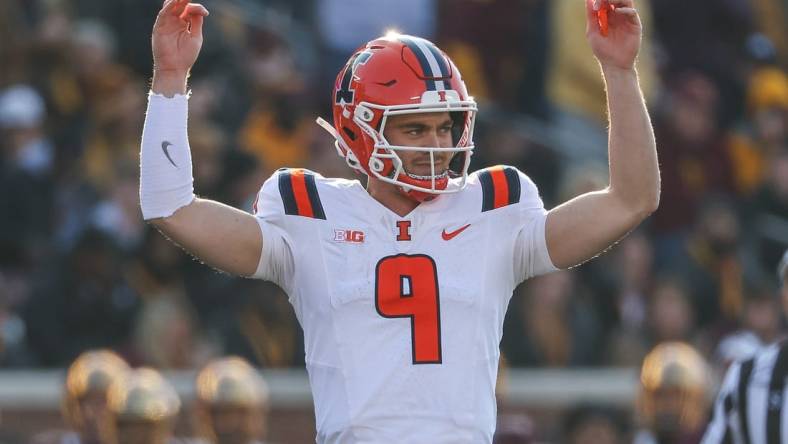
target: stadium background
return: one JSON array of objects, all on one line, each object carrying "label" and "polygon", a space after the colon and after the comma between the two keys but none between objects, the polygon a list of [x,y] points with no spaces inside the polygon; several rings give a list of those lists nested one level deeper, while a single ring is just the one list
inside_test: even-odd
[{"label": "stadium background", "polygon": [[[269,439],[274,442],[312,442],[314,423],[304,372],[302,336],[284,294],[272,284],[228,277],[194,261],[142,222],[138,206],[138,150],[151,68],[150,31],[161,0],[0,0],[0,390],[0,433],[24,435],[61,425],[58,408],[64,369],[82,350],[111,347],[134,365],[152,366],[173,377],[184,403],[179,430],[188,435],[190,383],[195,369],[219,355],[241,355],[263,371],[272,390]],[[639,368],[648,350],[665,341],[685,341],[700,351],[709,366],[709,398],[724,366],[785,333],[775,268],[788,243],[788,8],[786,0],[638,1],[646,32],[638,67],[656,131],[662,174],[661,207],[647,222],[601,258],[580,267],[529,281],[518,289],[510,305],[501,349],[506,358],[499,388],[503,421],[511,428],[527,428],[529,415],[539,441],[561,442],[580,417],[596,414],[627,442],[643,422],[636,412]],[[456,61],[480,106],[473,168],[499,163],[515,165],[534,178],[548,207],[606,183],[605,104],[599,71],[585,42],[581,0],[204,0],[212,15],[206,21],[204,48],[191,76],[190,133],[197,193],[247,210],[261,183],[279,166],[304,166],[334,177],[352,175],[335,154],[329,137],[313,123],[317,114],[328,118],[330,90],[337,71],[355,47],[391,27],[432,39]]]}]

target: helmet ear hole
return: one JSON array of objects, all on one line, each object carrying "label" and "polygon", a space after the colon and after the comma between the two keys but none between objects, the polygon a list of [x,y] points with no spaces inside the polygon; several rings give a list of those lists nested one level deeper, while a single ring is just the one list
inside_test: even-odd
[{"label": "helmet ear hole", "polygon": [[385,166],[383,161],[377,158],[372,158],[370,161],[370,166],[373,170],[377,172],[381,172],[384,168],[384,166]]},{"label": "helmet ear hole", "polygon": [[449,115],[453,123],[451,132],[452,136],[452,141],[455,147],[457,146],[462,137],[463,133],[465,129],[467,114],[466,112],[458,111],[454,111],[449,113]]},{"label": "helmet ear hole", "polygon": [[465,161],[467,153],[463,152],[459,152],[454,155],[449,164],[449,171],[457,175],[461,175],[464,169]]},{"label": "helmet ear hole", "polygon": [[371,122],[375,117],[373,112],[367,106],[358,105],[355,109],[355,115],[363,121],[366,122]]},{"label": "helmet ear hole", "polygon": [[345,134],[352,140],[350,141],[355,141],[356,139],[356,134],[349,128],[345,126],[343,126],[342,129]]}]

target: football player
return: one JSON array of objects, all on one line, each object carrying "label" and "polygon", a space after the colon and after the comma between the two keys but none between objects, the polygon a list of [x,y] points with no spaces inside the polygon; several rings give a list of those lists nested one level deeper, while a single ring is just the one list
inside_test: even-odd
[{"label": "football player", "polygon": [[710,401],[710,368],[698,351],[690,345],[680,342],[666,342],[658,345],[644,358],[640,378],[640,393],[638,399],[638,411],[643,427],[634,440],[635,444],[667,444],[696,443],[700,440]]},{"label": "football player", "polygon": [[65,421],[73,431],[64,433],[58,432],[45,432],[33,438],[31,442],[38,444],[109,444],[106,426],[108,416],[107,405],[107,393],[111,384],[124,377],[129,370],[128,364],[119,356],[110,350],[98,350],[83,353],[73,362],[67,371],[62,398],[62,410]]},{"label": "football player", "polygon": [[176,418],[180,408],[180,400],[177,394],[170,384],[155,370],[148,368],[140,368],[127,373],[127,377],[115,381],[110,387],[108,395],[108,405],[110,413],[109,424],[110,433],[113,444],[175,444],[173,433]]},{"label": "football player", "polygon": [[196,379],[196,423],[198,428],[202,429],[202,435],[212,444],[258,444],[265,438],[268,406],[268,389],[266,383],[253,367],[240,357],[228,357],[211,362],[200,371]]},{"label": "football player", "polygon": [[468,174],[477,108],[452,60],[431,42],[415,36],[392,34],[361,45],[338,75],[333,92],[333,124],[320,123],[335,136],[337,150],[351,168],[366,176],[366,182],[326,178],[314,171],[283,167],[262,185],[251,214],[194,195],[187,132],[187,76],[202,47],[202,25],[209,12],[201,5],[183,0],[166,0],[157,18],[152,35],[154,71],[141,147],[140,199],[144,218],[205,263],[230,273],[273,281],[284,288],[304,330],[307,366],[315,404],[318,443],[492,442],[496,420],[495,385],[503,320],[513,288],[527,278],[582,263],[608,248],[658,207],[659,173],[653,133],[634,66],[641,39],[641,23],[632,0],[610,0],[607,37],[601,34],[597,21],[598,5],[586,0],[587,36],[606,82],[610,122],[610,185],[605,189],[582,195],[547,212],[534,183],[523,173],[509,166],[496,166]]}]

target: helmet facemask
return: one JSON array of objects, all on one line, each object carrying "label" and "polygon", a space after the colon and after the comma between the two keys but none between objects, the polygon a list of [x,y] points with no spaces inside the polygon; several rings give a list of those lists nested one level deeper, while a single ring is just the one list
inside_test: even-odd
[{"label": "helmet facemask", "polygon": [[[433,103],[423,101],[419,104],[384,106],[363,102],[356,107],[353,120],[375,144],[369,159],[369,172],[381,181],[399,186],[406,192],[412,191],[433,194],[441,194],[455,192],[463,187],[467,179],[468,169],[474,146],[472,139],[477,105],[472,101],[463,101],[458,100]],[[452,130],[452,147],[433,147],[398,145],[391,144],[384,135],[389,118],[393,116],[447,112],[454,123]],[[417,175],[406,170],[399,152],[429,152],[432,170],[429,175]],[[452,158],[446,171],[435,171],[435,154],[449,152]],[[447,188],[448,180],[458,178],[459,182],[457,187]],[[436,91],[427,91],[425,95]],[[373,126],[377,120],[378,124]]]}]

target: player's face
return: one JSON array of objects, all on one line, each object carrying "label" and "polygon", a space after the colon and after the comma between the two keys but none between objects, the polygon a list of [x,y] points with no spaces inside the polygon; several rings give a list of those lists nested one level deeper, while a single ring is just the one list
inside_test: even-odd
[{"label": "player's face", "polygon": [[687,414],[690,413],[705,412],[705,407],[702,395],[680,388],[661,388],[654,393],[654,416],[652,426],[655,432],[666,433],[686,431],[694,431],[698,426],[698,420],[702,418],[702,414],[697,416]]},{"label": "player's face", "polygon": [[119,420],[116,424],[116,444],[166,444],[171,437],[170,426],[167,421],[127,420]]},{"label": "player's face", "polygon": [[[448,112],[441,113],[426,113],[392,116],[388,119],[384,132],[384,136],[391,145],[400,146],[453,148],[452,133],[453,122]],[[402,160],[404,169],[411,174],[421,176],[430,176],[432,172],[429,152],[410,151],[398,150],[397,154]],[[450,161],[454,153],[437,151],[434,153],[435,175],[441,175],[448,170]]]},{"label": "player's face", "polygon": [[262,425],[265,419],[261,410],[252,408],[223,406],[210,409],[210,413],[211,423],[217,443],[226,444],[245,444],[252,440],[260,437]]},{"label": "player's face", "polygon": [[106,394],[102,392],[90,392],[79,400],[79,408],[82,421],[79,426],[79,431],[83,440],[91,442],[99,440],[101,435],[101,427],[107,416]]}]

